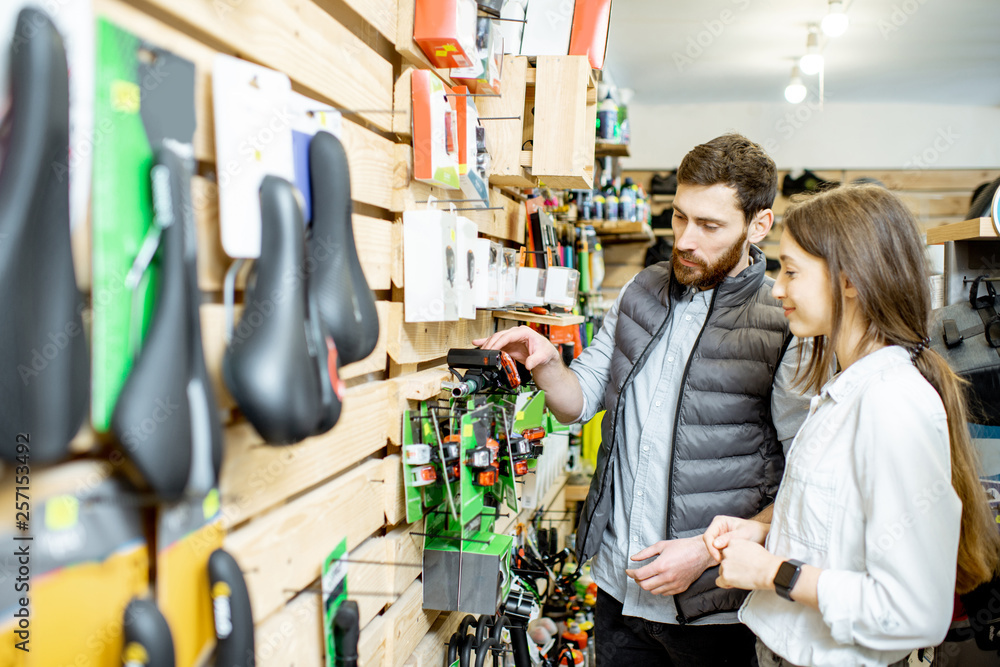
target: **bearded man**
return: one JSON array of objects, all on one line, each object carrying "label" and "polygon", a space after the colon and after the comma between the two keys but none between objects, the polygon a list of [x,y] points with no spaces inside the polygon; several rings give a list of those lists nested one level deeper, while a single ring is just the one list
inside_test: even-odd
[{"label": "bearded man", "polygon": [[504,350],[527,367],[554,415],[564,423],[587,421],[603,408],[602,440],[592,484],[580,518],[576,546],[580,564],[593,557],[592,574],[598,586],[595,638],[598,665],[660,664],[681,666],[756,665],[754,636],[736,617],[746,592],[716,588],[717,569],[700,536],[716,515],[767,518],[783,471],[784,452],[807,413],[808,400],[793,389],[798,345],[791,335],[780,303],[771,296],[772,280],[765,275],[765,254],[755,245],[766,237],[774,222],[772,207],[777,189],[776,165],[760,146],[737,134],[728,134],[693,148],[680,163],[673,215],[674,245],[672,259],[646,268],[623,288],[591,345],[567,368],[553,344],[528,327],[517,327],[474,342],[484,348]]}]

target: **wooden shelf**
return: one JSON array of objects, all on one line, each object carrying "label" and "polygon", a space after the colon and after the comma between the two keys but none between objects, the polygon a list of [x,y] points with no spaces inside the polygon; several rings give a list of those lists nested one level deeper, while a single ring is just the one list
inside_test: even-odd
[{"label": "wooden shelf", "polygon": [[582,324],[586,319],[581,315],[542,315],[534,313],[522,311],[494,310],[492,315],[498,319],[505,319],[545,325],[560,326],[565,326]]},{"label": "wooden shelf", "polygon": [[625,144],[601,141],[595,142],[595,157],[630,157],[629,144]]},{"label": "wooden shelf", "polygon": [[933,227],[927,231],[927,244],[940,244],[950,241],[973,240],[996,240],[1000,237],[991,217],[982,217],[960,222]]}]

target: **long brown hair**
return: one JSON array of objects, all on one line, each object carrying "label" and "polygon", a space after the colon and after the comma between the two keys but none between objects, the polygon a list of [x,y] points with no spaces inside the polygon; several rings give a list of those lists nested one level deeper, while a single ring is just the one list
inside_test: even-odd
[{"label": "long brown hair", "polygon": [[966,397],[967,383],[955,374],[941,355],[920,345],[928,336],[931,299],[924,248],[915,220],[903,203],[889,191],[875,185],[841,187],[821,193],[789,207],[784,217],[784,227],[804,251],[826,261],[833,293],[832,335],[815,338],[812,353],[802,372],[802,381],[817,392],[830,375],[844,314],[840,276],[845,276],[858,290],[857,304],[866,328],[857,348],[860,353],[877,345],[899,345],[917,352],[914,365],[939,394],[946,410],[950,440],[952,484],[962,504],[956,588],[962,594],[991,579],[1000,560],[1000,537],[978,479],[978,460],[970,438]]}]

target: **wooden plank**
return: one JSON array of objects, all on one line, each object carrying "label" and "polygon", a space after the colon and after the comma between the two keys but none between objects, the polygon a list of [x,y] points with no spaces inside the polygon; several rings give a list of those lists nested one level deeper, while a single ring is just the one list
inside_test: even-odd
[{"label": "wooden plank", "polygon": [[[388,532],[384,539],[386,543],[386,561],[391,567],[391,575],[387,578],[391,583],[393,598],[389,604],[395,604],[395,599],[404,592],[422,572],[422,553],[424,537],[418,533],[423,533],[424,521],[419,521],[412,524],[402,526]],[[383,577],[386,577],[385,567],[383,569]]]},{"label": "wooden plank", "polygon": [[414,65],[404,64],[400,75],[396,80],[393,91],[393,132],[402,138],[409,139],[412,135],[412,88],[411,84],[412,72],[417,69]]},{"label": "wooden plank", "polygon": [[[391,43],[395,43],[397,36],[397,18],[398,6],[396,0],[342,0],[363,18]],[[323,0],[317,0],[318,4],[323,7]]]},{"label": "wooden plank", "polygon": [[998,238],[998,234],[991,217],[982,217],[974,219],[935,227],[927,231],[927,244],[940,244],[948,241],[969,240],[994,240]]},{"label": "wooden plank", "polygon": [[438,667],[444,663],[447,649],[446,645],[453,634],[457,631],[465,614],[457,612],[442,612],[435,621],[430,630],[418,644],[411,655],[405,662],[406,667]]},{"label": "wooden plank", "polygon": [[522,311],[498,310],[493,310],[493,316],[499,319],[513,320],[519,322],[524,322],[556,326],[567,326],[584,323],[585,319],[582,315],[544,315]]},{"label": "wooden plank", "polygon": [[347,390],[343,401],[341,417],[336,426],[327,433],[307,439],[297,444],[277,447],[266,445],[250,424],[245,422],[225,430],[225,454],[220,480],[226,525],[230,527],[259,514],[290,497],[330,478],[386,446],[389,428],[398,428],[398,404],[393,383],[384,381],[365,384]]},{"label": "wooden plank", "polygon": [[629,144],[625,144],[601,141],[595,142],[595,157],[604,157],[608,156],[617,157],[630,157]]},{"label": "wooden plank", "polygon": [[324,664],[321,598],[318,592],[306,591],[299,595],[278,611],[255,624],[255,658],[257,667],[288,667],[319,666]]},{"label": "wooden plank", "polygon": [[387,560],[387,543],[385,537],[377,536],[370,538],[348,554],[348,566],[347,583],[348,597],[358,603],[359,611],[359,627],[364,627],[383,611],[400,593],[393,590],[389,576],[390,566]]},{"label": "wooden plank", "polygon": [[537,80],[535,91],[532,175],[552,188],[591,188],[593,184],[593,166],[594,156],[593,125],[589,126],[589,134],[585,136],[584,131],[588,116],[587,94],[591,71],[587,58],[583,56],[538,56],[537,61]]},{"label": "wooden plank", "polygon": [[493,330],[493,318],[490,311],[483,310],[477,311],[477,320],[462,320],[454,322],[405,323],[403,304],[394,302],[390,305],[388,353],[390,357],[398,363],[417,363],[445,356],[449,349],[456,347],[471,347],[471,340],[488,336]]},{"label": "wooden plank", "polygon": [[844,182],[850,182],[861,177],[875,178],[883,183],[891,190],[956,190],[970,194],[981,183],[993,181],[1000,176],[1000,169],[973,169],[971,170],[846,170],[843,176]]},{"label": "wooden plank", "polygon": [[447,381],[451,375],[446,366],[442,366],[394,379],[397,386],[397,393],[401,400],[410,400],[423,401],[432,399],[440,395],[442,382]]},{"label": "wooden plank", "polygon": [[345,120],[342,125],[341,140],[347,153],[350,171],[352,199],[385,209],[391,209],[393,193],[392,186],[396,155],[396,144],[354,123]]},{"label": "wooden plank", "polygon": [[339,376],[343,380],[357,377],[371,373],[386,371],[387,349],[387,333],[389,309],[389,302],[379,301],[375,303],[377,312],[379,324],[379,334],[375,349],[366,358],[359,361],[342,367],[339,372]]},{"label": "wooden plank", "polygon": [[313,2],[296,2],[292,0],[241,0],[230,3],[211,0],[131,0],[136,6],[200,39],[219,43],[228,51],[271,68],[287,73],[303,93],[346,109],[360,111],[359,115],[381,129],[391,132],[391,114],[383,113],[392,106],[392,65]]},{"label": "wooden plank", "polygon": [[[184,56],[195,63],[195,105],[197,122],[194,139],[195,157],[204,162],[215,163],[214,122],[212,110],[211,77],[212,64],[216,51],[198,40],[118,0],[95,0],[95,11],[107,17],[141,37]],[[342,125],[341,139],[347,151],[351,174],[352,198],[357,201],[388,209],[392,198],[391,184],[395,157],[395,144],[345,118]],[[217,220],[216,194],[200,183],[201,191],[193,190],[194,206],[199,223],[214,211]],[[335,103],[310,92],[310,95],[328,103]],[[186,5],[199,0],[185,0]],[[237,50],[230,50],[230,54],[239,54]],[[212,206],[203,211],[198,208]],[[391,86],[391,71],[388,77]]]},{"label": "wooden plank", "polygon": [[224,546],[242,565],[249,590],[254,618],[265,618],[292,598],[293,592],[301,590],[318,577],[323,558],[346,536],[349,549],[353,549],[383,525],[381,461],[373,460],[275,510],[226,536]]},{"label": "wooden plank", "polygon": [[393,605],[378,619],[363,629],[359,638],[359,657],[365,665],[384,665],[388,667],[401,667],[431,627],[440,612],[422,609],[422,582],[414,581]]},{"label": "wooden plank", "polygon": [[488,180],[493,185],[520,187],[531,187],[537,184],[537,179],[528,174],[520,165],[520,153],[523,141],[526,77],[529,70],[527,58],[520,56],[504,56],[500,97],[482,97],[474,98],[480,116],[484,118],[517,118],[505,120],[484,120],[483,124],[486,128],[486,145],[491,157],[491,173]]},{"label": "wooden plank", "polygon": [[[397,454],[387,456],[383,459],[384,499],[384,509],[387,525],[395,525],[406,519],[406,503],[405,498],[401,456]],[[397,444],[402,444],[400,439],[396,439]],[[401,429],[401,425],[401,418],[397,420]]]},{"label": "wooden plank", "polygon": [[947,216],[957,221],[965,217],[970,207],[970,198],[968,194],[962,193],[958,194],[934,193],[919,193],[899,192],[900,198],[910,211],[918,218],[923,218]]}]

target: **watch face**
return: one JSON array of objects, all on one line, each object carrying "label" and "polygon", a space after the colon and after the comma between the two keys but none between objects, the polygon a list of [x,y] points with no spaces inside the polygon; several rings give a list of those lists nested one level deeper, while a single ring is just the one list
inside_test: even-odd
[{"label": "watch face", "polygon": [[786,598],[795,584],[795,580],[799,578],[799,569],[803,563],[787,560],[778,567],[778,573],[774,577],[774,588]]}]

